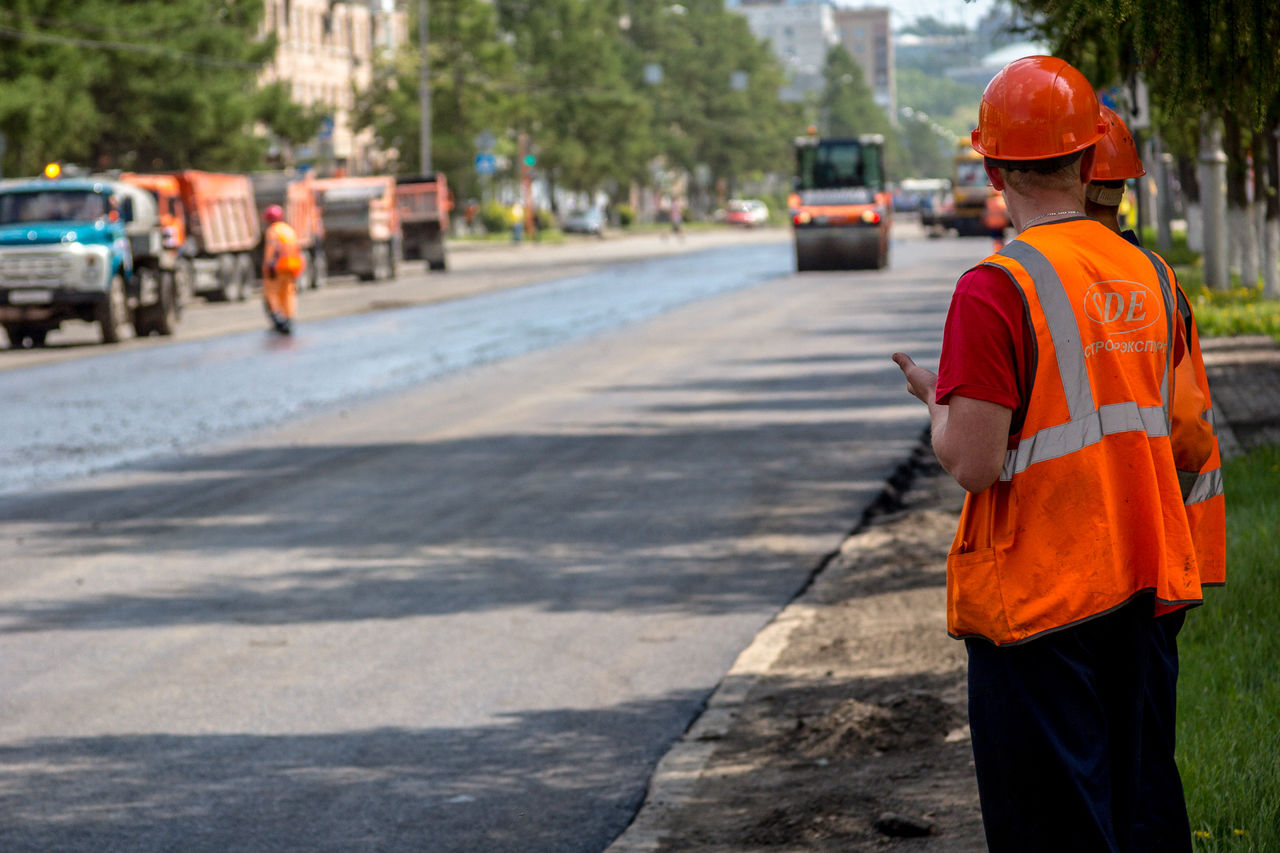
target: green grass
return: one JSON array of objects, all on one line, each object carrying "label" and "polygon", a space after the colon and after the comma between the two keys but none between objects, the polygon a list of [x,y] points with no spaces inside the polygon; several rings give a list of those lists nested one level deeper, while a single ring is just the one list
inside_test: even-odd
[{"label": "green grass", "polygon": [[1280,447],[1266,447],[1229,462],[1224,469],[1228,506],[1228,586],[1205,591],[1206,604],[1192,611],[1180,638],[1181,673],[1179,686],[1178,755],[1197,852],[1224,851],[1280,852],[1280,665],[1280,480]]}]

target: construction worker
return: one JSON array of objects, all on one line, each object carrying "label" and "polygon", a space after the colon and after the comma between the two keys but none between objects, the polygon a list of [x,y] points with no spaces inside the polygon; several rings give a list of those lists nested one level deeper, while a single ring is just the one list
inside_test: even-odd
[{"label": "construction worker", "polygon": [[984,223],[993,242],[993,252],[998,252],[1003,248],[1005,240],[1005,232],[1010,224],[1006,205],[1003,195],[999,193],[994,193],[985,200]]},{"label": "construction worker", "polygon": [[272,204],[263,211],[263,219],[267,226],[264,237],[263,271],[263,293],[266,310],[275,331],[283,335],[291,335],[297,311],[297,279],[303,271],[304,263],[294,228],[285,222],[282,207]]},{"label": "construction worker", "polygon": [[972,140],[993,186],[1004,194],[1017,238],[959,278],[948,314],[938,375],[895,352],[911,393],[929,406],[934,450],[942,464],[968,492],[947,565],[947,631],[965,641],[969,660],[969,716],[975,767],[989,851],[1133,851],[1138,815],[1186,809],[1184,803],[1139,803],[1142,730],[1158,607],[1186,606],[1201,600],[1197,558],[1169,435],[1173,368],[1184,352],[1168,266],[1084,215],[1086,187],[1093,173],[1095,145],[1105,132],[1095,93],[1081,73],[1057,57],[1034,56],[1011,62],[986,86]]},{"label": "construction worker", "polygon": [[[1176,307],[1186,338],[1186,355],[1175,368],[1170,437],[1194,544],[1201,586],[1222,584],[1225,580],[1225,507],[1220,458],[1209,387],[1192,310],[1183,290],[1174,280]],[[1190,830],[1186,811],[1171,807],[1185,801],[1174,755],[1178,662],[1177,637],[1185,621],[1186,606],[1157,607],[1152,677],[1148,681],[1147,711],[1143,721],[1141,783],[1135,831],[1136,850],[1190,851]],[[1119,116],[1104,105],[1100,110],[1109,130],[1097,144],[1092,180],[1086,191],[1086,214],[1135,245],[1141,245],[1135,232],[1123,229],[1122,216],[1126,181],[1146,175],[1130,130]],[[1152,803],[1162,807],[1147,811]]]}]

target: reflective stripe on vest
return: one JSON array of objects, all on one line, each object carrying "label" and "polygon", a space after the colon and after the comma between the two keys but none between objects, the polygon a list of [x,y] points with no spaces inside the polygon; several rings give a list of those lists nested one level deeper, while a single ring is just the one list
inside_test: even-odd
[{"label": "reflective stripe on vest", "polygon": [[[1097,407],[1088,375],[1080,333],[1068,295],[1056,270],[1040,251],[1022,241],[1014,241],[997,253],[1020,263],[1032,279],[1051,338],[1070,418],[1067,423],[1043,429],[1021,439],[1017,447],[1008,451],[999,479],[1007,481],[1037,462],[1064,456],[1098,442],[1106,435],[1141,430],[1152,436],[1168,437],[1170,431],[1170,404],[1169,383],[1172,370],[1172,347],[1167,348],[1164,371],[1160,388],[1162,406],[1139,407],[1135,401]],[[1166,310],[1168,340],[1172,340],[1174,305],[1171,285],[1162,265],[1154,261]]]}]

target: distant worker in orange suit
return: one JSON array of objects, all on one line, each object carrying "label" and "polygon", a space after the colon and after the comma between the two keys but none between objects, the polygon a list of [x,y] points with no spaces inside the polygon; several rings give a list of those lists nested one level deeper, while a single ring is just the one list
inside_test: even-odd
[{"label": "distant worker in orange suit", "polygon": [[1004,246],[1005,231],[1011,225],[1004,196],[1000,193],[994,193],[985,201],[984,223],[993,242],[993,252],[999,252]]},{"label": "distant worker in orange suit", "polygon": [[283,209],[278,205],[269,205],[262,215],[267,227],[264,238],[263,275],[263,292],[266,310],[276,332],[285,335],[291,335],[297,311],[297,279],[303,271],[304,264],[295,230],[283,219]]}]

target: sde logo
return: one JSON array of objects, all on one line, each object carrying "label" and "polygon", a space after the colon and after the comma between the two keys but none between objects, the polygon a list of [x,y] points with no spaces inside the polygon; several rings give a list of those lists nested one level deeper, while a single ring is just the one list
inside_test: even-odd
[{"label": "sde logo", "polygon": [[1138,331],[1157,322],[1162,316],[1162,306],[1160,297],[1154,290],[1139,282],[1119,280],[1096,282],[1084,294],[1084,307],[1086,315],[1094,322],[1106,326],[1106,334],[1110,336],[1123,335]]}]

